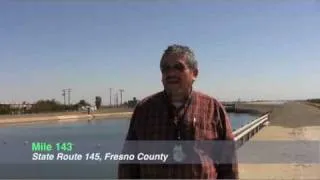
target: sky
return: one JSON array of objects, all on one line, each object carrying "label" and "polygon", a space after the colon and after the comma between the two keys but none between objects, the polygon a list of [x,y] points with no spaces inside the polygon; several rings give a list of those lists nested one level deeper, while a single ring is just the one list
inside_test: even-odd
[{"label": "sky", "polygon": [[35,1],[1,0],[0,8],[0,103],[9,103],[34,102],[40,99],[55,99],[63,103],[62,89],[71,88],[71,102],[76,103],[82,98],[93,104],[95,96],[102,96],[102,104],[109,104],[109,88],[113,88],[113,94],[124,88],[123,101],[136,97],[140,99],[163,90],[159,65],[161,55],[168,45],[175,44],[187,45],[193,49],[199,64],[199,75],[193,88],[223,101],[264,99],[262,100],[320,98],[320,1],[314,0],[289,1],[267,0],[256,1],[234,0],[225,1],[205,0],[193,1],[189,0],[135,1],[124,0],[94,1],[85,0],[47,1]]}]

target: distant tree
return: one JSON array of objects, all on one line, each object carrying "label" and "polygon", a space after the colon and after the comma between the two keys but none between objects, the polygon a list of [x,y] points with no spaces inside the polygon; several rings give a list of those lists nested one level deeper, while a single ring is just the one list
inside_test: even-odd
[{"label": "distant tree", "polygon": [[136,97],[133,97],[133,102],[135,106],[137,104],[137,100]]},{"label": "distant tree", "polygon": [[78,105],[81,106],[90,106],[90,104],[84,100],[83,99],[79,101]]},{"label": "distant tree", "polygon": [[10,105],[8,104],[0,104],[0,114],[10,114],[11,110],[10,112]]},{"label": "distant tree", "polygon": [[125,107],[128,107],[128,101],[127,101],[123,103],[124,108]]},{"label": "distant tree", "polygon": [[75,108],[78,109],[83,106],[90,106],[90,103],[89,103],[83,99],[82,99],[77,103]]},{"label": "distant tree", "polygon": [[35,103],[32,107],[31,111],[36,113],[41,112],[51,112],[60,111],[64,109],[64,106],[60,103],[53,99],[51,100],[40,100]]},{"label": "distant tree", "polygon": [[320,98],[315,99],[317,98],[313,99],[309,99],[306,101],[313,103],[320,103]]},{"label": "distant tree", "polygon": [[95,104],[98,110],[99,109],[100,109],[102,102],[102,98],[100,96],[96,96]]},{"label": "distant tree", "polygon": [[128,107],[133,108],[137,105],[138,101],[136,97],[133,97],[133,99],[128,101]]}]

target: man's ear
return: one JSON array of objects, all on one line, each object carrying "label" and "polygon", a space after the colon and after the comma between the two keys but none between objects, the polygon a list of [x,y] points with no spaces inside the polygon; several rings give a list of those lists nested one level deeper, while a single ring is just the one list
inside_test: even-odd
[{"label": "man's ear", "polygon": [[193,72],[193,80],[195,80],[198,76],[198,69],[194,69]]}]

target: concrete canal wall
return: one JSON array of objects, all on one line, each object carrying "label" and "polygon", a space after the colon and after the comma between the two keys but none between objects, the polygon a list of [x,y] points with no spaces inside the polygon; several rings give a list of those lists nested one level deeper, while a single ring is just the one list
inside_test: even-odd
[{"label": "concrete canal wall", "polygon": [[1,118],[0,116],[0,125],[10,124],[29,123],[35,123],[56,122],[68,122],[72,121],[89,120],[96,119],[94,120],[102,119],[127,118],[131,117],[132,112],[119,112],[115,113],[104,113],[84,114],[57,115],[37,116],[23,116],[17,117],[13,116],[9,117],[8,116]]},{"label": "concrete canal wall", "polygon": [[[110,112],[106,113],[100,112],[95,112],[91,114],[81,113],[58,113],[44,114],[22,115],[10,115],[0,116],[0,125],[10,124],[29,123],[34,123],[57,122],[66,122],[84,120],[112,119],[123,118],[130,118],[133,112],[128,110],[128,112]],[[262,115],[275,109],[279,105],[251,104],[234,104],[231,106],[226,106],[226,111],[234,113],[246,113],[258,115]]]},{"label": "concrete canal wall", "polygon": [[283,104],[275,103],[269,102],[271,103],[239,103],[229,104],[225,106],[227,112],[232,113],[245,113],[257,115],[261,115],[269,113],[275,110],[276,109],[283,107]]}]

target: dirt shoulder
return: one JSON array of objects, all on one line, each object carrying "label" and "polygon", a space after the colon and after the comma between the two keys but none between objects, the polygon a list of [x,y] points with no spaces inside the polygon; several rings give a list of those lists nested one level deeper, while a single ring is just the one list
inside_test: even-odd
[{"label": "dirt shoulder", "polygon": [[314,103],[306,102],[306,104],[313,106],[319,109],[320,109],[320,103]]},{"label": "dirt shoulder", "polygon": [[283,107],[275,109],[270,115],[270,121],[273,127],[274,126],[279,126],[289,128],[295,128],[307,126],[320,126],[320,109],[314,106],[307,103],[299,102],[291,102],[293,103],[288,103],[283,106]]}]

